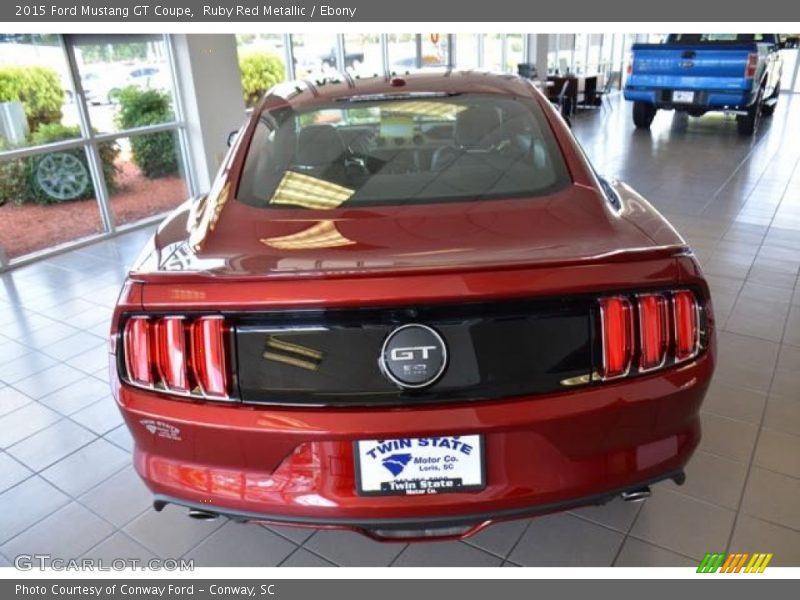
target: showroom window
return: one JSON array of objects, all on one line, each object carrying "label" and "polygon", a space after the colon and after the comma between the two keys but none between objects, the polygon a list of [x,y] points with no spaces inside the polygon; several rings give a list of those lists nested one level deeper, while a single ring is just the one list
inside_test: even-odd
[{"label": "showroom window", "polygon": [[380,34],[343,34],[343,42],[347,71],[356,76],[365,77],[383,73],[382,54]]},{"label": "showroom window", "polygon": [[457,67],[467,69],[474,68],[478,68],[482,66],[481,48],[482,44],[482,34],[455,34],[455,63]]},{"label": "showroom window", "polygon": [[518,64],[526,62],[527,44],[527,36],[522,34],[505,34],[505,47],[506,51],[505,56],[504,71],[516,73]]},{"label": "showroom window", "polygon": [[193,194],[193,187],[184,167],[185,143],[179,104],[174,91],[170,39],[160,35],[5,35],[0,38],[0,160],[0,258],[5,263],[103,233],[113,233],[119,227],[134,224],[170,210]]},{"label": "showroom window", "polygon": [[[338,36],[334,34],[292,34],[291,37],[295,75],[297,79],[321,79],[336,73],[339,69],[338,63],[339,58]],[[347,66],[347,56],[344,62]]]},{"label": "showroom window", "polygon": [[791,35],[782,35],[783,40],[791,39],[789,47],[780,50],[780,55],[783,61],[783,74],[781,78],[781,91],[788,92],[800,93],[800,50],[795,43],[798,38],[798,33]]},{"label": "showroom window", "polygon": [[269,88],[276,84],[286,80],[295,78],[295,72],[290,59],[292,55],[292,43],[291,36],[287,34],[236,34],[238,60],[243,88],[245,107],[249,113]]},{"label": "showroom window", "polygon": [[576,40],[576,34],[556,34],[548,36],[548,74],[555,75],[565,75],[574,71],[575,48]]},{"label": "showroom window", "polygon": [[487,69],[494,71],[502,71],[504,67],[505,57],[505,34],[491,33],[484,36],[483,51],[484,52],[482,66]]},{"label": "showroom window", "polygon": [[518,64],[524,62],[523,58],[525,46],[524,37],[522,34],[495,34],[486,34],[484,37],[483,49],[484,55],[482,66],[487,69],[494,71],[511,72],[516,73]]},{"label": "showroom window", "polygon": [[600,34],[589,34],[586,51],[586,75],[595,75],[601,73],[601,49],[604,35]]},{"label": "showroom window", "polygon": [[587,72],[587,66],[586,62],[589,34],[577,34],[574,36],[575,40],[574,45],[570,52],[570,71],[581,76]]},{"label": "showroom window", "polygon": [[557,74],[558,62],[558,40],[559,34],[547,35],[547,44],[548,48],[547,57],[547,66],[548,74]]},{"label": "showroom window", "polygon": [[601,73],[608,73],[618,70],[614,57],[619,34],[603,34],[602,37],[600,49],[600,55],[598,69]]},{"label": "showroom window", "polygon": [[446,67],[448,63],[450,50],[448,46],[449,35],[442,33],[425,33],[423,34],[390,34],[386,36],[388,47],[388,71],[393,72],[403,72],[420,68],[439,68]]}]

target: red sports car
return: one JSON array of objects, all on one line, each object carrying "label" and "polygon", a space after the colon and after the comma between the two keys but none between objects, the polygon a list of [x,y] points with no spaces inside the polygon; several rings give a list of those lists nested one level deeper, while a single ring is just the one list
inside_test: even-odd
[{"label": "red sports car", "polygon": [[189,508],[191,516],[354,529],[383,541],[468,536],[490,523],[605,501],[619,495],[631,501],[649,496],[648,485],[667,478],[683,483],[683,469],[701,438],[698,410],[714,370],[714,320],[707,283],[688,245],[648,202],[624,184],[604,180],[595,173],[559,114],[531,83],[514,76],[449,72],[297,83],[272,90],[237,137],[208,195],[184,204],[164,221],[131,271],[121,294],[112,327],[112,379],[115,396],[135,441],[135,468],[155,495],[156,511],[171,502]]}]

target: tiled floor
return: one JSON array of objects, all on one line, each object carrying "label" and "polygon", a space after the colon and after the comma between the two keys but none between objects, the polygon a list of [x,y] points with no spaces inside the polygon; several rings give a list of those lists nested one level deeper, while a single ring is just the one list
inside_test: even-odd
[{"label": "tiled floor", "polygon": [[773,551],[775,564],[800,566],[800,144],[800,97],[782,97],[776,115],[753,142],[737,137],[734,122],[713,116],[697,121],[659,113],[651,133],[633,131],[628,106],[614,98],[611,109],[576,117],[573,128],[600,172],[621,177],[646,195],[689,239],[706,268],[720,325],[718,373],[703,408],[704,440],[689,468],[687,485],[660,484],[645,505],[615,503],[536,519],[495,525],[464,542],[417,544],[380,544],[351,533],[239,525],[221,519],[211,523],[192,521],[174,506],[159,514],[151,511],[149,495],[130,468],[130,440],[108,393],[105,337],[108,319],[126,268],[150,232],[139,231],[28,266],[0,277],[0,566],[20,553],[49,552],[62,557],[192,557],[198,565],[282,565],[287,566],[406,565],[692,565],[708,551]]}]

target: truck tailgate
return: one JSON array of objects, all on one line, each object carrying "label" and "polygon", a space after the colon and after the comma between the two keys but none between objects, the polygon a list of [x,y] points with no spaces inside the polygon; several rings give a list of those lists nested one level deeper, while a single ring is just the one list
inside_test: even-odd
[{"label": "truck tailgate", "polygon": [[749,54],[755,51],[754,45],[747,44],[711,48],[706,45],[637,44],[633,46],[633,67],[627,85],[631,87],[672,88],[691,90],[748,90],[753,83],[744,76]]}]

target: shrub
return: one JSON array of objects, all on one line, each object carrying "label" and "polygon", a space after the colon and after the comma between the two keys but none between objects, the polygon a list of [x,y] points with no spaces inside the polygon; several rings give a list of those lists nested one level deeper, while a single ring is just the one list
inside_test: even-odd
[{"label": "shrub", "polygon": [[[119,110],[116,116],[117,124],[124,129],[168,122],[174,119],[169,93],[154,89],[141,89],[134,86],[129,86],[118,93]],[[153,178],[176,174],[178,170],[177,143],[175,132],[168,131],[131,136],[130,143],[134,162],[146,177]]]},{"label": "shrub", "polygon": [[[24,159],[0,159],[0,207],[7,202],[20,203],[29,197],[30,192],[27,161]],[[0,150],[7,149],[0,147]]]},{"label": "shrub", "polygon": [[56,71],[50,68],[38,66],[2,66],[0,70],[0,102],[18,101],[23,104],[30,131],[34,132],[43,124],[60,122],[62,115],[61,109],[65,98],[59,77]]},{"label": "shrub", "polygon": [[244,55],[240,58],[239,63],[244,94],[244,100],[247,107],[254,107],[265,93],[265,92],[285,78],[285,70],[283,61],[276,55],[269,53],[251,53]]},{"label": "shrub", "polygon": [[[61,155],[73,156],[83,168],[89,180],[89,184],[82,194],[66,199],[75,200],[95,197],[95,191],[91,181],[86,155],[82,147],[53,153],[46,153],[27,158],[0,161],[0,204],[10,200],[18,204],[31,201],[41,204],[49,204],[61,200],[52,197],[36,178],[37,169],[45,159]],[[81,137],[78,126],[71,127],[56,123],[41,125],[28,141],[33,146]],[[116,176],[118,172],[115,161],[119,153],[119,146],[114,142],[101,142],[98,147],[102,164],[105,183],[110,193],[116,189]]]}]

